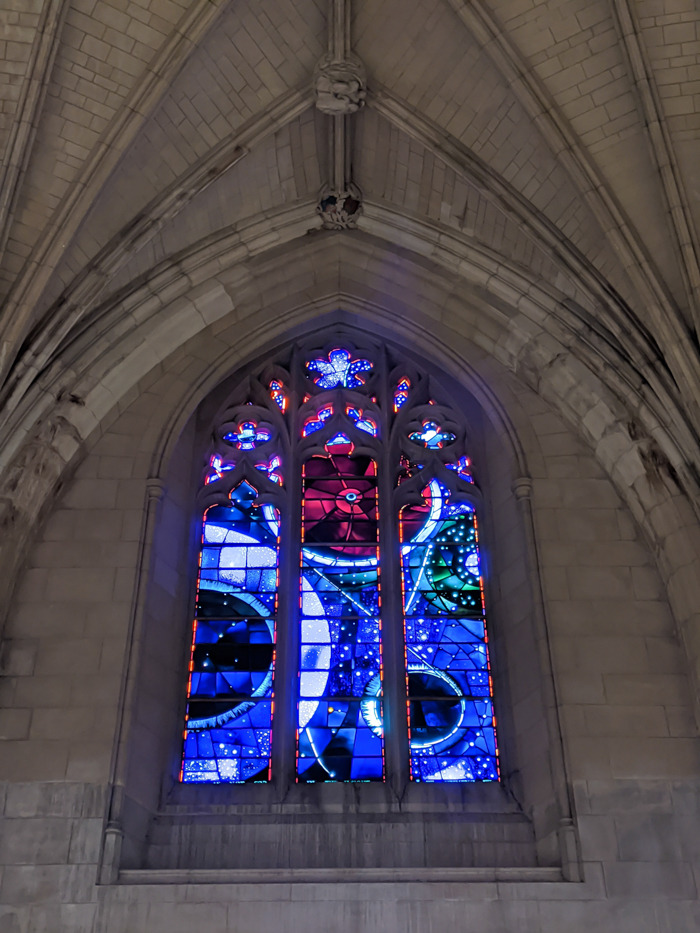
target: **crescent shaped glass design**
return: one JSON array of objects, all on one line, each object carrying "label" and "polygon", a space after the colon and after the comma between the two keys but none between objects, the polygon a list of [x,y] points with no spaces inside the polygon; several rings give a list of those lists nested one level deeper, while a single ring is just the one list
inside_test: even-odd
[{"label": "crescent shaped glass design", "polygon": [[467,503],[450,504],[448,491],[435,479],[423,489],[424,504],[404,507],[400,514],[402,582],[408,685],[411,780],[425,782],[458,782],[495,781],[499,779],[498,757],[478,542],[477,520],[472,506]]},{"label": "crescent shaped glass design", "polygon": [[231,505],[210,507],[204,517],[189,681],[186,725],[181,780],[187,783],[228,783],[267,782],[270,777],[270,765],[276,607],[278,583],[279,517],[274,508],[256,506],[257,491],[244,480],[231,494]]},{"label": "crescent shaped glass design", "polygon": [[328,456],[313,456],[303,467],[300,651],[297,762],[297,780],[301,783],[351,781],[383,781],[384,775],[382,712],[382,665],[381,644],[376,463],[368,457],[331,452]]}]

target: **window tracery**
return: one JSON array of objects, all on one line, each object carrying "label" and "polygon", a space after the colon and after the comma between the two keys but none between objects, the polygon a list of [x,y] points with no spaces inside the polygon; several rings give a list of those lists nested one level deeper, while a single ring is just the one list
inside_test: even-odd
[{"label": "window tracery", "polygon": [[[299,783],[385,781],[395,764],[386,753],[385,723],[391,723],[412,782],[474,782],[500,779],[477,523],[480,496],[468,455],[465,426],[448,401],[436,401],[431,379],[382,347],[355,348],[347,339],[324,346],[297,346],[279,363],[244,381],[217,422],[199,497],[203,518],[181,781],[220,783],[269,782],[278,767]],[[272,752],[288,719],[279,712],[295,708],[296,760],[281,760]],[[387,632],[404,646],[401,670],[395,651],[387,668],[383,635]],[[274,656],[283,648],[296,662],[279,683]],[[280,552],[299,555],[295,561],[280,562]],[[383,602],[382,594],[402,594]]]}]

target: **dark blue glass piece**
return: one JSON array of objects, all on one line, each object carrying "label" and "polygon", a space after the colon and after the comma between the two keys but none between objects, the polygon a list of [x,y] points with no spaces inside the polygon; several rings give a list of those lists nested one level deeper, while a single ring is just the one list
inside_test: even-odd
[{"label": "dark blue glass piece", "polygon": [[423,422],[422,430],[418,432],[414,432],[409,435],[410,440],[428,449],[440,449],[452,443],[457,437],[451,432],[441,430],[437,422],[428,420]]},{"label": "dark blue glass piece", "polygon": [[284,390],[284,386],[281,380],[270,380],[269,386],[270,396],[282,412],[286,413],[288,406],[288,397]]},{"label": "dark blue glass piece", "polygon": [[306,437],[322,428],[325,422],[330,418],[333,413],[333,407],[329,404],[320,409],[316,414],[308,417],[304,424],[302,431],[302,435]]},{"label": "dark blue glass piece", "polygon": [[394,411],[397,412],[402,408],[408,399],[411,383],[409,377],[402,377],[397,384],[394,394]]},{"label": "dark blue glass piece", "polygon": [[187,729],[184,747],[182,781],[188,783],[226,783],[267,782],[269,778],[272,704],[269,699],[240,705],[238,715],[210,728],[199,728],[199,724],[203,722],[202,711],[211,714],[208,719],[225,719],[225,714],[217,714],[217,708],[222,704],[213,704],[204,711],[199,703],[191,703],[188,708],[188,726],[194,722],[198,727]]},{"label": "dark blue glass piece", "polygon": [[377,436],[378,431],[377,424],[373,418],[364,415],[363,410],[353,406],[346,406],[346,413],[358,429],[373,436]]},{"label": "dark blue glass piece", "polygon": [[258,428],[257,423],[252,421],[240,424],[234,432],[230,432],[224,435],[224,439],[233,444],[240,450],[252,450],[271,439],[272,435],[267,429]]},{"label": "dark blue glass piece", "polygon": [[474,481],[471,471],[470,459],[465,456],[461,456],[457,462],[452,464],[448,463],[446,467],[451,470],[457,472],[461,479],[465,480],[466,482],[473,483]]},{"label": "dark blue glass piece", "polygon": [[299,782],[358,781],[381,781],[383,777],[383,751],[381,701],[372,697],[369,701],[300,700],[300,721],[304,720],[304,727],[300,728],[298,754],[298,778]]}]

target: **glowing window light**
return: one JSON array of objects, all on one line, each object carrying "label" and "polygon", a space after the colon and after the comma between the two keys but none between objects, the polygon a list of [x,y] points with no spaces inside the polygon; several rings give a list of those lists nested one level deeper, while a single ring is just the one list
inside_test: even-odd
[{"label": "glowing window light", "polygon": [[363,409],[348,405],[346,408],[346,413],[353,422],[356,427],[364,432],[376,437],[378,432],[376,421],[372,418],[368,416],[364,416]]},{"label": "glowing window light", "polygon": [[474,482],[471,470],[471,463],[469,458],[462,455],[456,463],[446,464],[446,467],[451,470],[456,471],[462,479],[470,483]]},{"label": "glowing window light", "polygon": [[441,431],[439,425],[433,421],[427,420],[423,422],[422,431],[414,432],[409,435],[410,440],[428,449],[439,449],[455,440],[456,436],[452,433],[447,431]]},{"label": "glowing window light", "polygon": [[240,424],[237,429],[224,435],[224,439],[235,445],[240,450],[252,450],[271,439],[272,435],[267,429],[258,429],[257,422],[251,421]]},{"label": "glowing window light", "polygon": [[[245,481],[230,493],[230,505],[210,507],[204,517],[187,694],[188,699],[180,780],[185,783],[258,783],[270,780],[276,609],[278,588],[279,520],[276,510],[256,505],[257,491]],[[267,521],[265,508],[275,522]]]},{"label": "glowing window light", "polygon": [[269,386],[270,396],[282,412],[282,413],[286,413],[288,406],[288,398],[284,390],[283,383],[279,380],[271,380]]},{"label": "glowing window light", "polygon": [[350,388],[360,388],[364,383],[364,378],[361,373],[368,372],[373,368],[373,364],[367,359],[357,359],[353,360],[349,351],[339,348],[331,350],[327,360],[321,359],[312,360],[307,363],[307,370],[313,374],[314,381],[319,388],[328,389],[341,387]]},{"label": "glowing window light", "polygon": [[[383,781],[384,771],[380,561],[377,519],[377,462],[357,453],[349,436],[339,429],[302,468],[301,614],[298,669],[297,780],[301,783],[320,781]],[[403,507],[398,520],[408,696],[411,780],[427,782],[498,781],[499,772],[476,516],[468,502],[450,502],[450,492],[436,479],[424,481],[424,504]],[[274,492],[266,483],[266,502],[256,506],[257,491],[244,480],[230,496],[235,517],[218,515],[215,505],[205,513],[188,695],[188,715],[181,781],[229,783],[269,780],[271,763],[272,696],[280,523]],[[336,389],[361,389],[373,364],[340,347],[323,359],[301,364],[302,372],[261,383],[270,407],[288,413],[291,400],[284,385],[298,385],[304,368],[326,395],[318,396],[315,412],[306,414],[284,457],[294,464],[295,444],[327,426],[342,396]],[[277,486],[283,486],[282,459],[277,453],[264,460],[253,450],[272,439],[272,430],[258,425],[251,400],[241,402],[226,440],[237,449],[214,454],[205,473],[204,486],[221,481],[230,470],[247,462]],[[364,391],[340,409],[357,429],[375,438],[378,448],[383,394]],[[456,435],[443,428],[437,407],[409,437],[426,450],[439,450],[456,441]],[[388,398],[394,412],[408,406],[412,382],[404,375]],[[401,455],[399,481],[413,477],[430,464],[418,451],[415,460]],[[453,455],[445,466],[466,482],[474,483],[469,457]],[[215,488],[204,501],[223,501]],[[208,612],[216,599],[227,611]],[[363,410],[359,395],[375,407]],[[232,666],[224,648],[236,655]],[[306,393],[302,406],[314,397]]]},{"label": "glowing window light", "polygon": [[462,502],[451,505],[449,492],[435,479],[423,489],[424,504],[402,508],[399,522],[409,711],[410,779],[420,782],[453,782],[498,781],[500,776],[483,595],[483,581],[480,575],[477,520],[472,505]]},{"label": "glowing window light", "polygon": [[211,483],[223,478],[224,473],[235,468],[235,463],[229,461],[225,461],[219,454],[213,454],[210,460],[210,471],[205,478],[205,484]]},{"label": "glowing window light", "polygon": [[408,399],[409,392],[411,385],[410,379],[407,377],[402,377],[397,384],[394,394],[394,403],[393,401],[394,412],[398,412],[404,405]]},{"label": "glowing window light", "polygon": [[317,413],[308,417],[305,422],[302,431],[302,436],[306,437],[322,428],[324,424],[333,414],[333,408],[330,403],[320,409]]},{"label": "glowing window light", "polygon": [[281,473],[279,472],[281,467],[281,460],[279,456],[275,455],[266,463],[262,463],[256,464],[256,468],[262,472],[266,473],[271,482],[272,482],[280,486],[284,485]]},{"label": "glowing window light", "polygon": [[297,781],[301,783],[384,780],[382,679],[377,492],[377,473],[375,461],[365,456],[351,457],[328,442],[329,456],[313,456],[303,467],[300,651],[297,757]]}]

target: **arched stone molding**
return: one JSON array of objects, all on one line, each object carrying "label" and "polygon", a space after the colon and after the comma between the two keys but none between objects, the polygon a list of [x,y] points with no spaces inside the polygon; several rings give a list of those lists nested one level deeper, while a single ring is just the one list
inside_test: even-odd
[{"label": "arched stone molding", "polygon": [[[693,506],[695,449],[679,414],[672,431],[660,427],[665,404],[620,356],[603,359],[593,330],[579,320],[576,328],[555,295],[477,248],[456,250],[457,237],[439,236],[416,223],[404,233],[405,248],[397,250],[362,232],[297,239],[305,224],[300,211],[287,211],[288,243],[276,236],[271,250],[266,226],[248,226],[249,242],[244,245],[240,234],[201,246],[198,256],[182,257],[107,310],[64,352],[26,401],[3,444],[9,462],[2,494],[7,568],[17,567],[40,515],[84,447],[131,397],[140,380],[186,343],[199,347],[206,363],[195,396],[202,397],[244,356],[263,351],[270,342],[340,307],[370,321],[374,330],[384,329],[399,346],[406,339],[425,348],[457,381],[464,380],[475,346],[485,368],[491,356],[540,394],[590,446],[645,531],[659,562],[695,678],[700,668],[700,633],[698,579],[699,530]],[[494,410],[486,375],[472,391],[482,394],[486,411]],[[531,466],[537,496],[537,473]]]},{"label": "arched stone molding", "polygon": [[[105,283],[124,266],[132,255],[140,250],[169,220],[173,218],[197,195],[244,157],[259,143],[280,128],[293,120],[312,105],[313,99],[310,87],[284,94],[273,102],[260,114],[247,121],[238,132],[210,150],[195,166],[170,185],[100,250],[62,294],[58,306],[49,310],[49,320],[29,352],[22,357],[5,391],[15,396],[38,374],[71,331],[97,305]],[[11,327],[15,337],[8,340],[21,340],[36,313],[35,307],[29,312],[25,306],[14,308],[10,300],[7,307],[15,312]]]},{"label": "arched stone molding", "polygon": [[[698,463],[697,446],[671,382],[655,360],[637,349],[627,333],[610,331],[550,285],[537,280],[516,263],[512,264],[467,236],[383,205],[369,205],[361,227],[415,255],[419,262],[428,260],[462,282],[469,293],[468,302],[496,319],[502,331],[504,309],[511,320],[505,325],[510,337],[499,341],[488,338],[484,329],[474,331],[474,337],[512,369],[516,358],[523,360],[534,329],[547,333],[555,340],[570,348],[585,366],[597,374],[642,422],[645,431],[655,438],[680,474],[684,463]],[[13,400],[20,406],[12,419],[12,403],[6,407],[7,427],[16,432],[19,417],[35,402],[39,384],[53,386],[49,404],[62,392],[77,392],[72,385],[76,353],[93,355],[114,344],[115,334],[126,334],[158,312],[164,301],[185,296],[194,287],[204,283],[212,275],[227,269],[229,290],[239,291],[247,274],[246,263],[307,232],[306,205],[300,205],[264,218],[256,218],[195,245],[192,249],[160,265],[94,314],[95,324],[85,330],[53,363],[24,399],[19,391]],[[666,435],[660,426],[660,422],[670,425]],[[693,477],[687,474],[686,481],[693,489]],[[6,455],[12,452],[12,446],[5,446]]]},{"label": "arched stone molding", "polygon": [[[364,330],[373,337],[384,337],[420,360],[433,357],[436,375],[448,375],[471,394],[488,422],[507,463],[506,473],[517,479],[523,523],[524,551],[520,558],[525,569],[524,588],[533,587],[533,632],[530,663],[543,673],[538,685],[544,697],[549,745],[541,757],[549,759],[549,800],[534,805],[539,863],[551,867],[540,873],[533,869],[532,880],[541,880],[559,864],[566,880],[582,881],[574,820],[573,793],[567,776],[546,622],[539,583],[539,568],[532,521],[527,505],[532,484],[527,474],[530,459],[538,476],[544,473],[537,457],[537,441],[524,416],[516,427],[507,409],[519,406],[514,396],[505,401],[500,396],[509,392],[496,373],[502,368],[496,364],[489,380],[489,361],[479,352],[445,354],[444,344],[428,337],[425,327],[413,326],[410,333],[400,334],[400,324],[377,307],[356,299],[334,297],[275,316],[274,325],[235,329],[222,352],[207,354],[206,348],[216,343],[211,332],[194,335],[181,349],[194,364],[189,366],[187,376],[156,416],[143,448],[152,451],[147,486],[127,657],[129,661],[119,712],[119,742],[111,774],[112,802],[106,826],[100,872],[102,884],[128,879],[130,871],[120,874],[122,845],[128,852],[126,864],[133,870],[135,858],[138,862],[148,803],[133,801],[133,749],[128,748],[135,678],[144,639],[145,592],[153,559],[150,548],[157,554],[153,533],[157,505],[156,494],[177,456],[183,432],[191,429],[193,414],[203,402],[216,406],[227,393],[225,376],[244,373],[285,341],[337,326],[350,333]],[[531,456],[527,456],[520,435],[526,434]],[[531,816],[533,806],[529,787],[526,812]],[[520,803],[518,777],[511,789]],[[240,880],[248,880],[254,872],[241,872]],[[350,310],[338,312],[336,300]],[[129,392],[125,408],[134,396]],[[440,347],[439,356],[432,355]]]},{"label": "arched stone molding", "polygon": [[[558,293],[557,308],[568,308],[573,317],[581,317],[585,327],[598,332],[604,341],[617,343],[658,393],[679,393],[687,417],[697,432],[700,421],[697,400],[700,389],[697,355],[688,338],[687,330],[658,282],[649,286],[650,266],[641,259],[627,256],[625,268],[634,281],[646,312],[650,313],[650,330],[592,264],[542,214],[507,181],[437,125],[386,90],[377,87],[369,104],[486,194],[551,256],[564,277],[575,284],[584,304],[581,309]],[[99,296],[107,276],[118,269],[188,202],[265,137],[311,105],[311,88],[288,92],[243,126],[240,131],[209,152],[124,227],[72,282],[48,311],[49,326],[40,329],[17,363],[5,390],[11,407],[60,349],[61,341],[70,339],[72,330],[83,326],[83,321],[99,311]],[[408,238],[407,245],[413,250],[421,240],[435,240],[434,224],[419,217],[411,218],[418,229],[417,237]],[[517,264],[506,262],[482,244],[470,243],[478,250],[492,256],[493,263],[521,274]],[[439,239],[469,240],[446,227]],[[398,213],[385,205],[377,205],[374,221],[381,221],[381,213]],[[28,326],[29,319],[15,314],[13,328]],[[313,211],[308,212],[307,230],[318,226]],[[225,230],[209,238],[209,243],[225,240]],[[407,225],[393,223],[393,236]],[[359,225],[373,231],[370,217]],[[197,243],[186,252],[193,257],[198,251]],[[39,292],[33,308],[41,307]],[[245,228],[255,224],[255,219],[244,223]],[[505,288],[505,297],[512,300],[512,294]],[[267,222],[276,231],[275,219]],[[557,286],[549,283],[554,294]]]},{"label": "arched stone molding", "polygon": [[[648,342],[643,324],[592,265],[567,241],[563,239],[559,230],[506,181],[430,120],[384,89],[377,89],[370,102],[380,113],[431,150],[442,160],[470,178],[496,199],[507,213],[527,228],[530,234],[555,256],[565,272],[585,284],[594,298],[594,306],[599,304],[607,311],[602,320],[615,322],[616,337],[623,335],[623,342],[636,344],[637,351],[650,351],[642,346]],[[585,163],[576,164],[569,166],[582,197],[591,204],[594,214],[624,260],[623,264],[646,311],[650,313],[651,331],[665,354],[666,363],[674,374],[695,419],[697,380],[696,352],[689,341],[687,329],[664,284],[648,258],[633,237],[617,206],[607,193],[603,184],[582,170]],[[561,157],[567,157],[576,149],[559,142],[555,149]],[[549,121],[552,114],[540,111],[538,115]],[[522,81],[516,81],[515,86],[522,87]]]}]

